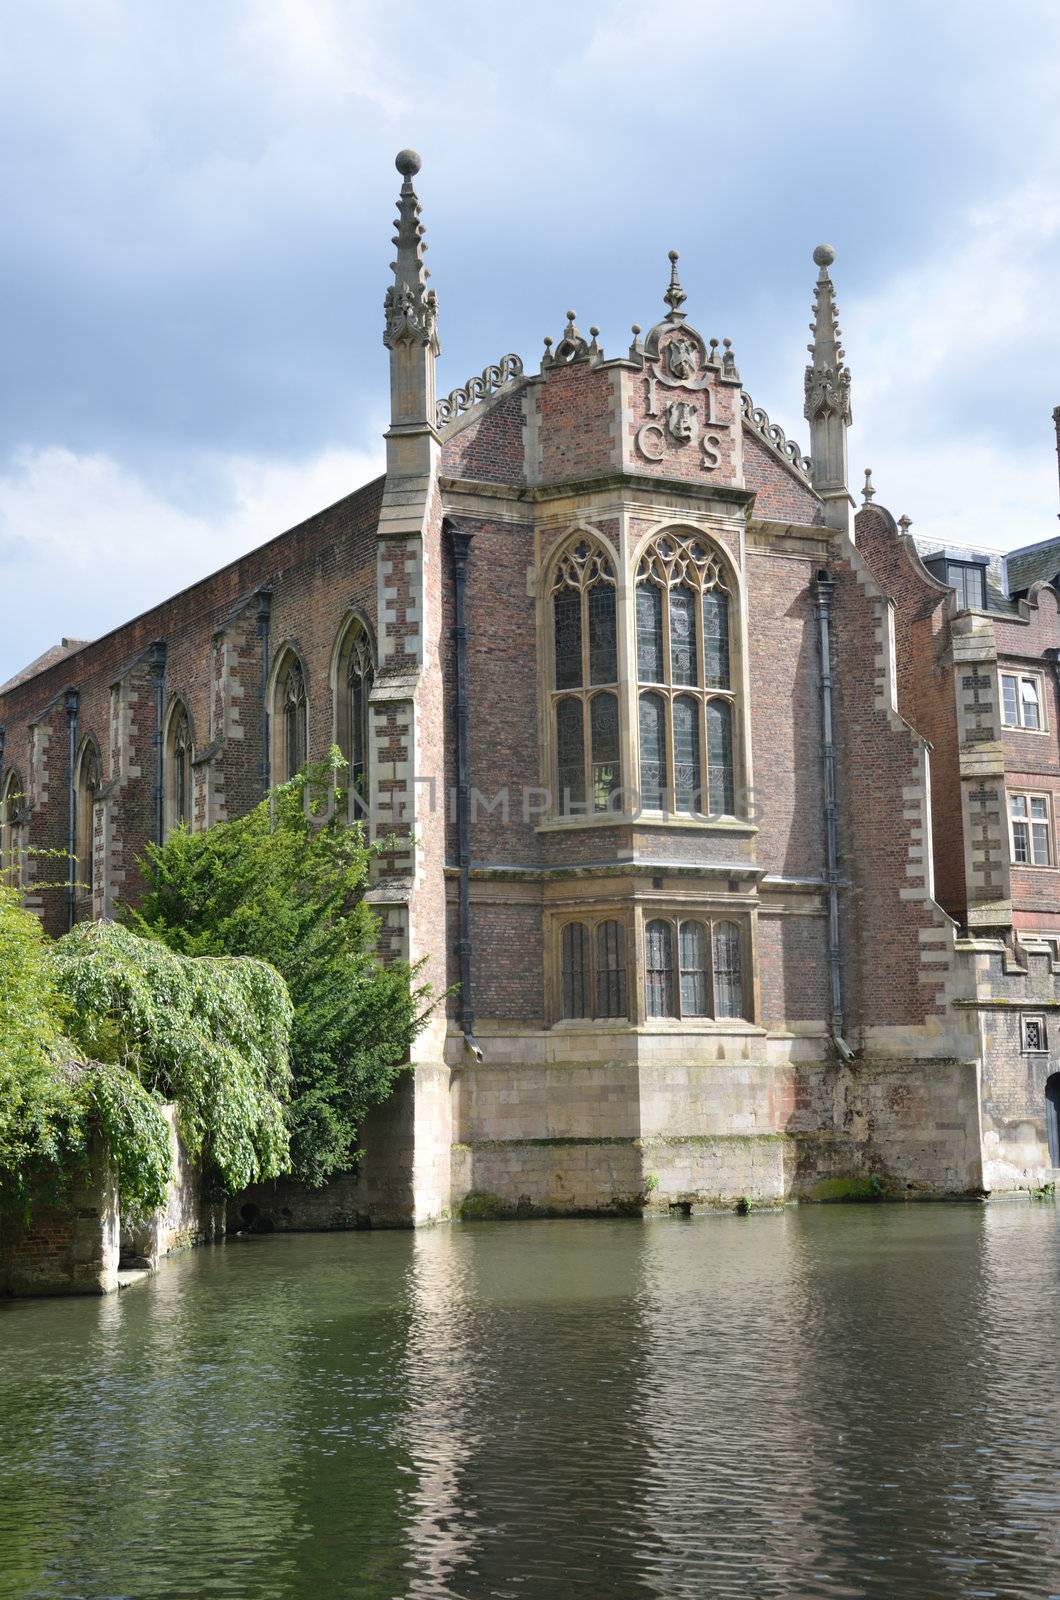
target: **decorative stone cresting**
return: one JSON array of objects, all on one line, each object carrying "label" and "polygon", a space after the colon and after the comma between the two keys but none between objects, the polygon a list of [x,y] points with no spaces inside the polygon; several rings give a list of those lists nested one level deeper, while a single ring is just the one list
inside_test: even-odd
[{"label": "decorative stone cresting", "polygon": [[785,464],[793,468],[805,482],[809,483],[810,460],[802,454],[800,446],[786,436],[782,428],[771,420],[764,408],[756,407],[745,390],[741,395],[741,406],[743,417],[759,436],[781,457]]},{"label": "decorative stone cresting", "polygon": [[517,354],[509,353],[500,358],[498,363],[487,366],[480,375],[472,375],[462,387],[455,388],[446,398],[438,400],[436,407],[436,424],[441,429],[486,399],[512,384],[522,376],[524,369],[522,360]]}]

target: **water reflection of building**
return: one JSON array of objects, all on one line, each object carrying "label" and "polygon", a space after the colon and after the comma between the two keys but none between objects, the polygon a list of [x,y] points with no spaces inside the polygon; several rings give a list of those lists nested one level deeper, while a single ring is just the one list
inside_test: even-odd
[{"label": "water reflection of building", "polygon": [[415,1600],[449,1595],[581,1594],[627,1600],[650,1593],[651,1549],[642,1514],[646,1447],[637,1398],[647,1379],[640,1299],[644,1234],[627,1223],[598,1223],[593,1229],[560,1221],[524,1234],[502,1225],[417,1234],[405,1389],[409,1411],[399,1434],[417,1478],[407,1502],[406,1531]]}]

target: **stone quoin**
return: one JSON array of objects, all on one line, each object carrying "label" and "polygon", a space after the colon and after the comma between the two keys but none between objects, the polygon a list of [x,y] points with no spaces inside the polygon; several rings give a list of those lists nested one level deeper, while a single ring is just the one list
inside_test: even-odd
[{"label": "stone quoin", "polygon": [[[442,398],[436,392],[441,308],[426,274],[416,152],[405,149],[384,329],[391,387],[384,476],[100,639],[64,642],[0,689],[0,844],[11,876],[52,934],[137,900],[144,847],[181,824],[197,830],[245,812],[273,785],[337,743],[352,766],[352,808],[389,847],[371,883],[383,958],[408,957],[442,996],[397,1093],[368,1123],[360,1169],[311,1197],[286,1184],[257,1189],[245,1202],[280,1226],[409,1225],[449,1216],[635,1212],[876,1192],[915,1197],[1039,1187],[1060,1164],[1056,1118],[1060,1040],[1060,589],[1060,538],[1005,556],[938,541],[882,507],[869,474],[856,512],[847,460],[854,385],[840,338],[831,246],[819,246],[804,396],[808,454],[749,397],[731,339],[699,332],[671,250],[658,321],[613,357],[572,309],[533,365],[509,352]],[[73,856],[65,885],[38,882],[33,847]]]}]

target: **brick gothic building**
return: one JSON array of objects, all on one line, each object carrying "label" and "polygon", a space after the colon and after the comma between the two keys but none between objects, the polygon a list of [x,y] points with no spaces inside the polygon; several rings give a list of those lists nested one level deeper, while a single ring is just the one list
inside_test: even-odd
[{"label": "brick gothic building", "polygon": [[[456,1212],[604,1209],[835,1193],[874,1176],[902,1195],[997,1190],[1042,1183],[1055,1165],[1060,1019],[1060,865],[1055,819],[1060,790],[1060,540],[1000,560],[914,538],[866,493],[856,519],[846,466],[852,383],[839,342],[829,248],[820,246],[805,401],[809,458],[749,398],[729,340],[705,339],[686,317],[675,253],[661,319],[615,358],[569,320],[532,375],[512,354],[437,401],[438,309],[423,266],[416,155],[403,151],[393,282],[384,302],[392,397],[385,476],[96,642],[66,641],[0,692],[2,841],[27,896],[53,933],[137,896],[142,847],[181,822],[197,830],[251,807],[269,785],[339,743],[379,835],[397,835],[373,883],[383,951],[423,959],[436,992],[456,986],[417,1043],[415,1069],[368,1129],[363,1169],[314,1203],[286,1193],[295,1218],[417,1221]],[[36,889],[30,845],[72,850],[69,888]]]}]

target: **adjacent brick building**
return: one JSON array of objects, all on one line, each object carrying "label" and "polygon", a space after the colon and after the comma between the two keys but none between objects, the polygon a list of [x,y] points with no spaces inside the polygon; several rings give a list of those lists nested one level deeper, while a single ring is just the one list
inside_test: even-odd
[{"label": "adjacent brick building", "polygon": [[[374,833],[391,840],[372,887],[383,953],[422,959],[440,1001],[402,1088],[368,1130],[363,1169],[312,1202],[312,1220],[402,1222],[449,1214],[631,1209],[856,1192],[874,1180],[894,1194],[957,1193],[1039,1185],[1060,1162],[1054,1116],[1060,1029],[1060,905],[1055,814],[1060,781],[1058,540],[1003,560],[914,537],[867,495],[856,520],[846,467],[851,383],[838,338],[829,248],[820,246],[806,393],[809,457],[748,396],[730,342],[702,336],[688,321],[674,254],[661,319],[614,358],[570,314],[533,374],[512,354],[437,400],[438,306],[425,278],[414,153],[402,152],[394,276],[384,307],[392,398],[386,476],[101,640],[61,646],[1,691],[0,845],[52,933],[136,897],[142,848],[180,823],[198,829],[243,811],[304,760],[341,745]],[[29,845],[69,852],[67,886],[39,888]]]}]

